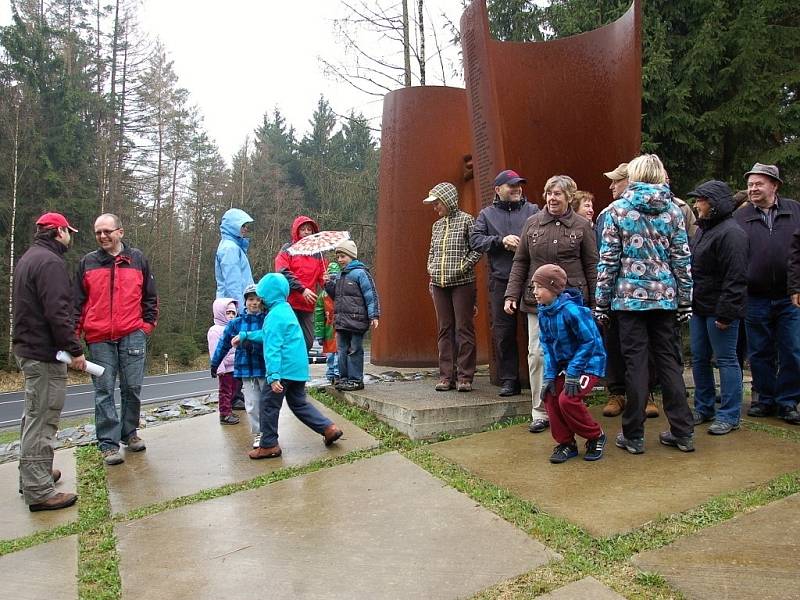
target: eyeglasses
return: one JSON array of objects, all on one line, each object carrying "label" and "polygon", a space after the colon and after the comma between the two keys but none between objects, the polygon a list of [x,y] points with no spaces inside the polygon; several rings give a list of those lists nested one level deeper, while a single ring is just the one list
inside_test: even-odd
[{"label": "eyeglasses", "polygon": [[96,237],[100,237],[104,235],[109,236],[113,233],[123,228],[119,227],[111,230],[97,230],[94,232]]}]

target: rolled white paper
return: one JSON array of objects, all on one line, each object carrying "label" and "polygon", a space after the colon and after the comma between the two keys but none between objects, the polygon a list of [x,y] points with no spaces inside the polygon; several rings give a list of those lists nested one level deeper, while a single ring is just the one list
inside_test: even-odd
[{"label": "rolled white paper", "polygon": [[[106,369],[102,366],[87,360],[85,362],[85,371],[91,375],[101,377]],[[59,350],[56,355],[57,360],[70,366],[73,358],[67,351]]]}]

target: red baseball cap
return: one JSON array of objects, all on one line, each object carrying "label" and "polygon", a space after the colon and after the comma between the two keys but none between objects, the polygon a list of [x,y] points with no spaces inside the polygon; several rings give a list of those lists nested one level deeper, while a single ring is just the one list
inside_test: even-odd
[{"label": "red baseball cap", "polygon": [[78,230],[71,226],[67,220],[62,214],[54,212],[50,212],[42,215],[36,222],[37,225],[47,228],[54,228],[65,227],[74,232],[78,232]]}]

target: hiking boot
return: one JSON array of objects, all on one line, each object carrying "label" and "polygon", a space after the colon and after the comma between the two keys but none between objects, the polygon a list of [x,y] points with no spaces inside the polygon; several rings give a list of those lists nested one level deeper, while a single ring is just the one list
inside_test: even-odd
[{"label": "hiking boot", "polygon": [[644,443],[644,438],[626,438],[623,432],[619,432],[615,439],[615,445],[619,448],[627,450],[630,454],[641,454],[645,452]]},{"label": "hiking boot", "polygon": [[459,381],[457,384],[457,391],[460,392],[471,392],[473,388],[472,386],[472,382],[468,381]]},{"label": "hiking boot", "polygon": [[134,435],[129,436],[127,440],[121,440],[121,443],[127,446],[128,450],[135,452],[139,452],[145,450],[146,448],[145,442],[136,434],[132,434]]},{"label": "hiking boot", "polygon": [[549,459],[552,464],[559,464],[565,462],[571,458],[578,456],[578,451],[575,442],[570,444],[560,444],[555,447],[553,452]]},{"label": "hiking boot", "polygon": [[659,415],[659,410],[655,402],[653,394],[651,393],[647,402],[645,410],[645,414],[647,418],[657,418]]},{"label": "hiking boot", "polygon": [[[58,482],[61,478],[62,472],[58,469],[52,469],[52,475],[54,484]],[[23,492],[21,486],[18,490],[18,491],[21,495]]]},{"label": "hiking boot", "polygon": [[124,462],[124,458],[118,449],[109,449],[102,452],[103,461],[107,465],[116,465],[120,464]]},{"label": "hiking boot", "polygon": [[364,389],[363,381],[349,380],[339,384],[336,389],[340,391],[353,391],[360,390]]},{"label": "hiking boot", "polygon": [[241,421],[238,416],[231,414],[223,416],[220,416],[220,423],[227,425],[233,425],[237,424]]},{"label": "hiking boot", "polygon": [[438,382],[435,386],[435,391],[448,391],[456,388],[455,382],[444,379]]},{"label": "hiking boot", "polygon": [[253,460],[281,457],[282,451],[279,445],[275,445],[275,446],[267,448],[258,447],[248,452],[248,457]]},{"label": "hiking boot", "polygon": [[625,403],[625,396],[620,394],[611,394],[606,405],[604,406],[602,414],[606,417],[615,417],[620,415],[624,409]]},{"label": "hiking boot", "polygon": [[724,435],[729,433],[734,430],[738,430],[740,426],[737,422],[737,424],[733,424],[725,422],[719,421],[714,421],[708,430],[708,433],[714,435]]},{"label": "hiking boot", "polygon": [[603,432],[598,438],[586,441],[586,451],[584,456],[584,460],[589,461],[595,461],[602,458],[607,438],[606,434]]},{"label": "hiking boot", "polygon": [[774,406],[766,405],[761,403],[751,404],[751,405],[747,412],[747,416],[754,417],[767,417],[771,416],[775,414],[775,410]]},{"label": "hiking boot", "polygon": [[781,409],[779,417],[786,422],[791,424],[800,425],[800,412],[796,409]]},{"label": "hiking boot", "polygon": [[324,441],[325,446],[330,446],[343,436],[343,431],[334,424],[332,424],[326,427],[323,433]]},{"label": "hiking boot", "polygon": [[693,452],[695,449],[693,435],[685,437],[680,437],[676,436],[669,431],[664,431],[659,434],[659,441],[664,445],[677,448],[683,452]]},{"label": "hiking boot", "polygon": [[28,507],[30,512],[35,512],[51,510],[56,510],[68,507],[74,505],[78,498],[77,494],[73,493],[60,492],[49,498],[43,502],[29,505]]},{"label": "hiking boot", "polygon": [[545,419],[538,418],[533,420],[530,424],[528,429],[530,433],[540,433],[546,430],[549,426],[549,421]]},{"label": "hiking boot", "polygon": [[696,426],[709,421],[713,421],[713,417],[708,417],[703,415],[695,410],[692,411],[693,423]]},{"label": "hiking boot", "polygon": [[252,446],[253,448],[257,448],[260,446],[261,434],[262,433],[259,433],[255,434],[254,439]]}]

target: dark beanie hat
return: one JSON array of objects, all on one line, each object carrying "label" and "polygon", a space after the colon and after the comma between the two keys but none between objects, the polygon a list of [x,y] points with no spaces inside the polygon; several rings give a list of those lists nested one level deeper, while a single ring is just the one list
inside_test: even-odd
[{"label": "dark beanie hat", "polygon": [[567,276],[564,270],[559,266],[552,264],[545,264],[538,268],[535,272],[532,278],[534,282],[558,295],[564,291],[567,283]]}]

